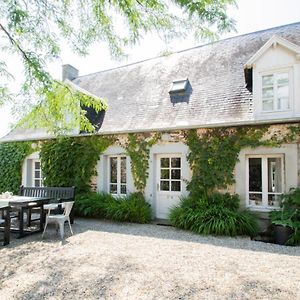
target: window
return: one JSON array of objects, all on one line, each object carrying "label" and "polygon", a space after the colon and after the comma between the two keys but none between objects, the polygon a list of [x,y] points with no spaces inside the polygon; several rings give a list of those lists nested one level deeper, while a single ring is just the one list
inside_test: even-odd
[{"label": "window", "polygon": [[181,158],[179,157],[162,157],[164,158],[160,158],[160,191],[165,191],[180,192],[181,190]]},{"label": "window", "polygon": [[284,111],[290,109],[290,74],[288,70],[283,72],[279,72],[268,74],[262,76],[262,111],[265,112]]},{"label": "window", "polygon": [[41,187],[43,186],[42,177],[41,164],[39,160],[33,160],[33,186],[36,187]]},{"label": "window", "polygon": [[280,203],[280,196],[283,192],[283,155],[265,155],[261,156],[251,156],[247,158],[247,197],[248,205],[254,207],[263,207],[267,208],[272,207],[279,207]]},{"label": "window", "polygon": [[126,160],[127,162],[126,156],[110,156],[109,159],[109,191],[111,194],[120,195],[126,195],[127,193],[127,183]]},{"label": "window", "polygon": [[189,82],[187,78],[186,79],[176,80],[173,81],[172,86],[169,92],[169,94],[185,93],[188,87]]}]

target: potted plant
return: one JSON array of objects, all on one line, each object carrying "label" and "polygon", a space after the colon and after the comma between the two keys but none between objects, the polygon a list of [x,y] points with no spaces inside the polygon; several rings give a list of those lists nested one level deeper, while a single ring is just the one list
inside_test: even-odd
[{"label": "potted plant", "polygon": [[282,245],[295,245],[300,243],[300,187],[295,189],[291,189],[289,193],[282,195],[281,209],[276,211],[271,212],[271,221],[274,227],[274,235],[276,243]]}]

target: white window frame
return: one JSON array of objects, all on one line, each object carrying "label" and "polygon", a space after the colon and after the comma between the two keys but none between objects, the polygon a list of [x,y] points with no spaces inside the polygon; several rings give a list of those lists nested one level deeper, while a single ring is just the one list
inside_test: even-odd
[{"label": "white window frame", "polygon": [[[160,194],[161,193],[165,194],[169,193],[176,194],[181,194],[182,192],[183,187],[182,176],[182,162],[183,164],[182,156],[179,154],[160,154],[158,158],[159,159],[158,170],[158,184],[157,188]],[[161,158],[169,158],[170,160],[170,164],[169,168],[162,168],[161,165]],[[172,169],[177,170],[175,169],[179,169],[180,171],[180,179],[171,179],[171,173]],[[180,168],[176,167],[171,167],[171,159],[173,158],[180,158],[180,164],[181,164]],[[160,173],[161,169],[169,169],[169,179],[161,179],[161,175]],[[180,191],[172,191],[171,189],[172,181],[175,181],[180,182]],[[161,181],[168,181],[169,183],[169,189],[168,191],[164,190],[161,190]]]},{"label": "white window frame", "polygon": [[[107,181],[107,192],[114,196],[126,196],[128,193],[128,169],[127,165],[128,157],[125,155],[120,154],[116,155],[111,155],[107,156],[107,168],[108,172]],[[111,183],[111,172],[110,159],[112,158],[117,158],[117,183]],[[126,184],[122,183],[121,182],[121,158],[126,158]],[[110,185],[112,184],[116,184],[117,186],[117,193],[115,194],[111,193],[110,190]],[[121,191],[121,185],[126,185],[126,194],[122,194]]]},{"label": "white window frame", "polygon": [[[36,187],[35,182],[37,180],[39,180],[39,184],[40,183],[39,187],[43,187],[43,178],[41,166],[41,161],[38,159],[32,159],[32,186],[35,187]],[[36,171],[39,170],[40,172],[40,176],[39,178],[35,177],[35,171]],[[40,163],[40,169],[36,169],[35,167],[35,163],[38,162]]]},{"label": "white window frame", "polygon": [[[285,158],[284,154],[256,154],[254,155],[246,155],[246,207],[253,209],[262,210],[270,210],[277,209],[280,207],[278,206],[269,206],[268,203],[268,167],[267,162],[268,164],[268,158],[281,158],[281,162],[282,162],[281,166],[282,186],[281,188],[282,192],[278,193],[271,193],[280,195],[284,193],[285,189],[285,171],[284,173],[285,167],[284,168],[285,162]],[[249,158],[261,158],[262,160],[262,192],[258,192],[252,191],[252,193],[262,194],[262,205],[250,205],[249,193],[251,193],[251,191],[249,191]]]},{"label": "white window frame", "polygon": [[[267,114],[278,113],[289,112],[293,110],[293,69],[290,65],[289,67],[273,69],[260,72],[259,75],[260,85],[259,83],[260,90],[259,88],[260,96],[260,110],[262,114]],[[271,110],[263,110],[263,85],[262,81],[264,76],[272,75],[276,77],[276,74],[280,74],[281,73],[288,73],[289,75],[289,86],[288,84],[289,90],[289,95],[288,99],[289,107],[288,109],[284,109],[278,110],[275,106],[275,109]],[[277,86],[273,85],[274,90],[273,105],[273,109],[275,104],[276,105],[277,101]]]}]

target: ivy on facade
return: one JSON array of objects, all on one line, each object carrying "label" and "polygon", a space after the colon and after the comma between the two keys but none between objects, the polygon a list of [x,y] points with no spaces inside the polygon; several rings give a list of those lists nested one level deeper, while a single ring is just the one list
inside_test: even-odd
[{"label": "ivy on facade", "polygon": [[22,180],[22,165],[24,160],[29,154],[33,152],[33,150],[31,147],[31,143],[27,142],[12,142],[10,143],[1,143],[0,146],[0,193],[8,191],[14,193],[14,194],[18,193]]},{"label": "ivy on facade", "polygon": [[234,169],[237,162],[239,154],[242,148],[247,147],[270,146],[278,146],[286,140],[280,139],[273,133],[268,139],[263,138],[268,133],[269,126],[262,126],[252,127],[248,127],[220,128],[208,129],[199,134],[196,129],[189,130],[185,132],[186,143],[189,148],[188,160],[192,171],[192,177],[190,182],[188,183],[187,188],[192,196],[203,196],[207,197],[218,189],[226,187],[234,183]]},{"label": "ivy on facade", "polygon": [[90,191],[90,181],[92,176],[97,174],[95,167],[99,158],[100,154],[104,152],[114,141],[114,137],[101,137],[93,136],[91,137],[81,137],[77,138],[71,137],[60,138],[53,140],[45,141],[42,145],[40,153],[41,163],[45,186],[76,186],[78,193]]},{"label": "ivy on facade", "polygon": [[148,172],[149,166],[149,158],[150,148],[157,142],[160,137],[160,134],[155,134],[154,136],[147,139],[145,136],[132,133],[128,135],[128,141],[126,145],[126,153],[130,156],[131,162],[131,169],[134,181],[135,188],[139,191],[143,193],[146,186],[147,179],[149,174]]},{"label": "ivy on facade", "polygon": [[[234,168],[238,160],[239,154],[242,148],[247,147],[269,146],[270,147],[279,146],[283,143],[299,142],[300,130],[300,124],[288,126],[285,132],[268,132],[270,126],[261,126],[226,128],[219,128],[200,130],[192,129],[184,132],[185,142],[189,148],[188,160],[192,171],[192,177],[187,187],[192,196],[202,195],[207,196],[220,188],[224,188],[234,183]],[[64,137],[46,141],[40,143],[40,154],[45,186],[76,186],[78,192],[85,192],[89,190],[91,177],[97,173],[95,167],[101,153],[117,141],[117,136],[92,136],[88,137]],[[0,144],[0,192],[10,191],[17,194],[22,178],[22,165],[25,158],[34,151],[31,146],[31,142],[13,142]],[[131,159],[131,169],[136,190],[143,193],[147,182],[149,165],[150,149],[160,138],[160,134],[149,135],[132,133],[128,135],[124,148]]]}]

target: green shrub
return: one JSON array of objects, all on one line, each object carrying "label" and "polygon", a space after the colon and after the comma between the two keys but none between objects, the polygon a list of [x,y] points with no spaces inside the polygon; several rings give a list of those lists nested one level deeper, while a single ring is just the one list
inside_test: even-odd
[{"label": "green shrub", "polygon": [[179,228],[190,230],[199,234],[206,234],[234,236],[239,235],[246,235],[255,236],[257,232],[257,226],[256,221],[252,214],[246,211],[238,211],[239,198],[237,195],[223,194],[219,194],[215,193],[206,199],[205,197],[200,197],[196,200],[188,197],[181,200],[180,204],[172,209],[169,216],[172,225]]},{"label": "green shrub", "polygon": [[75,213],[79,216],[99,218],[104,218],[117,221],[124,222],[145,223],[149,223],[151,219],[151,207],[145,200],[141,193],[134,193],[124,198],[124,197],[115,198],[109,194],[102,193],[100,194],[91,192],[77,196],[75,203]]}]

